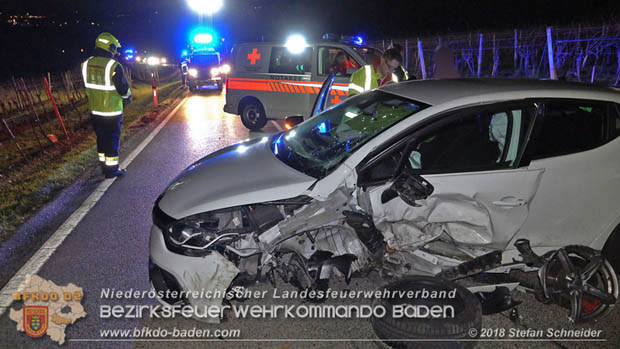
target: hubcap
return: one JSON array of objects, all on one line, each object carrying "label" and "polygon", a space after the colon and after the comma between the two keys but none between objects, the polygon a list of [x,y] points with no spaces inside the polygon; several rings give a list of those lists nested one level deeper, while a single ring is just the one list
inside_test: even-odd
[{"label": "hubcap", "polygon": [[256,124],[260,118],[260,115],[258,111],[256,106],[251,106],[247,108],[246,109],[245,116],[247,121],[251,123],[252,124]]}]

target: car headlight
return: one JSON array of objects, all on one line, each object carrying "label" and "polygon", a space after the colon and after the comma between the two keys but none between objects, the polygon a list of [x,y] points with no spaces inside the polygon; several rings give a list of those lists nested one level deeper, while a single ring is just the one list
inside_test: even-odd
[{"label": "car headlight", "polygon": [[207,254],[211,251],[225,248],[225,244],[230,243],[240,236],[240,234],[245,232],[249,228],[243,226],[243,213],[239,210],[224,209],[221,210],[193,215],[177,221],[162,228],[167,247],[172,251],[180,254],[192,256],[199,256]]},{"label": "car headlight", "polygon": [[211,71],[210,70],[212,76],[218,76],[220,72],[219,69],[220,68],[212,68]]},{"label": "car headlight", "polygon": [[221,66],[219,70],[221,73],[226,74],[230,73],[231,69],[230,65],[226,64],[225,64]]},{"label": "car headlight", "polygon": [[197,77],[198,75],[198,70],[194,68],[190,68],[188,71],[189,75],[193,77]]}]

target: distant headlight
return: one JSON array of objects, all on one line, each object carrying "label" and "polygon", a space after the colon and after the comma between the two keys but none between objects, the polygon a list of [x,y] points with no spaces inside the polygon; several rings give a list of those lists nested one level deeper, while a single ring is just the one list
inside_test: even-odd
[{"label": "distant headlight", "polygon": [[188,71],[189,75],[193,77],[197,77],[198,75],[198,70],[194,68],[190,68]]},{"label": "distant headlight", "polygon": [[222,74],[226,74],[230,73],[231,69],[230,65],[227,64],[223,64],[219,69],[219,70]]},{"label": "distant headlight", "polygon": [[219,72],[219,68],[212,68],[211,71],[210,70],[212,76],[215,76],[219,75],[220,71]]},{"label": "distant headlight", "polygon": [[160,59],[157,57],[148,57],[147,62],[147,64],[152,65],[159,65],[160,63]]},{"label": "distant headlight", "polygon": [[165,58],[161,58],[161,64],[166,64],[167,63],[167,59]]}]

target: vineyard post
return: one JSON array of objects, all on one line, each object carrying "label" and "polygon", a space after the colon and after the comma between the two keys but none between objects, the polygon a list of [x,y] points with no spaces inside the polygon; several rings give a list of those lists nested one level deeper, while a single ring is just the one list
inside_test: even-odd
[{"label": "vineyard post", "polygon": [[23,88],[26,101],[30,106],[34,116],[36,122],[39,129],[45,137],[46,133],[42,127],[42,125],[39,118],[34,105],[34,101],[30,92],[23,78],[20,78],[20,80],[22,87]]},{"label": "vineyard post", "polygon": [[549,65],[550,74],[550,78],[553,80],[557,80],[557,73],[555,67],[555,63],[553,51],[553,44],[551,31],[551,27],[547,27],[546,31],[547,33],[547,49]]},{"label": "vineyard post", "polygon": [[494,33],[493,38],[493,62],[492,77],[496,77],[498,68],[499,58],[497,54],[496,43],[496,36]]},{"label": "vineyard post", "polygon": [[15,136],[6,122],[4,118],[2,118],[2,122],[9,135],[14,142],[18,150],[26,162],[28,159],[28,158],[21,147],[20,146]]},{"label": "vineyard post", "polygon": [[422,75],[422,79],[425,80],[427,77],[424,58],[423,52],[422,43],[418,37],[418,39],[417,41],[419,60],[420,58],[420,67]]},{"label": "vineyard post", "polygon": [[48,83],[48,81],[44,75],[43,77],[43,81],[49,98],[53,108],[56,116],[63,131],[68,140],[70,140],[69,134],[68,133],[65,127],[61,116],[57,106],[54,99],[50,86]]},{"label": "vineyard post", "polygon": [[409,39],[405,40],[405,67],[408,71],[409,65],[409,51],[408,44],[408,40]]},{"label": "vineyard post", "polygon": [[477,77],[480,78],[481,72],[482,60],[483,40],[483,35],[484,34],[480,33],[479,38],[478,61],[477,68]]}]

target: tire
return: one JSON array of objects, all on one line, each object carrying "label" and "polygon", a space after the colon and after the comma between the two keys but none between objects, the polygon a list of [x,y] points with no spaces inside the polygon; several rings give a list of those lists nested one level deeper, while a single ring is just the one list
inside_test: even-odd
[{"label": "tire", "polygon": [[[482,311],[480,303],[476,296],[464,287],[448,280],[427,276],[416,276],[399,280],[388,285],[383,288],[392,291],[421,291],[425,289],[430,292],[435,291],[452,291],[456,288],[456,296],[452,298],[438,298],[406,297],[380,298],[375,301],[375,305],[382,305],[386,310],[385,317],[372,317],[371,322],[376,335],[389,345],[396,348],[472,348],[476,342],[470,340],[479,337],[482,325]],[[401,304],[420,306],[424,305],[430,307],[438,305],[451,305],[454,310],[454,317],[426,318],[409,317],[405,316],[398,318],[393,317],[393,311],[392,307]],[[446,340],[444,341],[411,341],[417,339],[421,339]],[[467,339],[470,341],[458,341],[458,339]],[[399,342],[398,339],[405,339]]]},{"label": "tire", "polygon": [[266,124],[267,120],[263,106],[257,100],[253,100],[244,104],[241,113],[241,121],[245,127],[252,131],[257,131],[263,128]]}]

